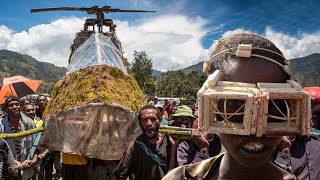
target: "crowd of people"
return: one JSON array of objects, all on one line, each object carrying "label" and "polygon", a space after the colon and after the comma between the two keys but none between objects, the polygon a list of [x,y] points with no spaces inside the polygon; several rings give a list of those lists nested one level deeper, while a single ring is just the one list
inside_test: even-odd
[{"label": "crowd of people", "polygon": [[[261,135],[263,136],[231,134],[226,131],[214,134],[213,138],[208,139],[199,127],[198,116],[200,110],[194,101],[179,100],[179,102],[167,100],[160,104],[157,96],[147,96],[146,105],[139,110],[138,119],[142,134],[130,142],[121,159],[115,161],[92,159],[81,155],[62,153],[46,149],[37,148],[35,141],[41,137],[41,133],[22,138],[0,140],[0,145],[2,161],[0,179],[51,179],[62,176],[62,179],[114,179],[128,179],[149,180],[166,179],[170,180],[179,179],[302,179],[315,180],[320,179],[319,157],[320,145],[320,105],[315,100],[312,105],[311,135],[293,135],[289,132],[276,136]],[[212,74],[213,70],[220,69],[224,81],[243,83],[281,83],[292,78],[289,72],[282,67],[286,65],[281,52],[273,43],[266,39],[253,34],[239,34],[220,41],[207,64],[205,64],[208,74]],[[49,98],[40,94],[35,101],[25,98],[19,99],[14,96],[8,96],[0,112],[1,117],[0,133],[17,133],[46,125],[41,118]],[[242,60],[233,53],[223,54],[242,43],[251,44],[259,49],[260,56],[252,57]],[[175,126],[181,128],[192,128],[192,133],[188,139],[179,139],[170,134],[158,133],[161,125]],[[235,107],[235,103],[225,103],[217,107],[218,110],[222,109],[227,114],[226,109]],[[242,121],[243,116],[237,117],[229,121],[234,122]],[[55,167],[56,173],[53,177],[53,167]]]}]

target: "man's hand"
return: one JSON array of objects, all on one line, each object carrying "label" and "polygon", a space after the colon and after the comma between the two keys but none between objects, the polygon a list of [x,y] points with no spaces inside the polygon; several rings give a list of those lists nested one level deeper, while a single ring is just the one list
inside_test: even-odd
[{"label": "man's hand", "polygon": [[17,169],[20,169],[21,170],[29,168],[29,164],[31,163],[30,160],[26,160],[22,162],[18,162],[17,165]]},{"label": "man's hand", "polygon": [[28,167],[32,167],[36,165],[37,165],[37,159],[34,159],[28,162]]},{"label": "man's hand", "polygon": [[207,152],[207,150],[209,146],[209,142],[205,139],[204,134],[200,131],[198,130],[200,129],[193,129],[192,131],[191,140],[197,145],[198,149],[202,152]]},{"label": "man's hand", "polygon": [[281,140],[279,144],[279,147],[283,153],[288,154],[290,154],[291,143],[289,139],[285,136],[283,136],[282,135]]},{"label": "man's hand", "polygon": [[173,138],[169,133],[168,136],[171,146],[171,154],[169,164],[169,171],[175,168],[176,166],[177,168],[177,150],[178,146],[181,141],[182,140],[178,139]]},{"label": "man's hand", "polygon": [[171,146],[171,148],[177,148],[179,143],[182,141],[179,139],[173,138],[169,133],[168,136]]}]

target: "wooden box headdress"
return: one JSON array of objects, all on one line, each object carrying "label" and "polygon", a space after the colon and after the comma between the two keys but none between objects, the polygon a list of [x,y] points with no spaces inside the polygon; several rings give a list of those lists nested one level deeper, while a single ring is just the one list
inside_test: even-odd
[{"label": "wooden box headdress", "polygon": [[[220,70],[217,70],[210,75],[198,93],[199,123],[199,127],[208,132],[217,133],[235,134],[240,135],[255,135],[259,137],[263,135],[270,136],[275,136],[295,134],[308,134],[310,130],[310,98],[307,92],[303,90],[301,86],[293,80],[289,80],[285,83],[260,83],[254,84],[237,82],[219,81],[221,74]],[[256,54],[251,54],[251,50],[255,48],[250,45],[244,45],[240,44],[236,50],[235,55],[238,57],[247,57],[255,56],[272,62],[277,63],[275,60]],[[291,74],[288,65],[281,65],[286,73]]]}]

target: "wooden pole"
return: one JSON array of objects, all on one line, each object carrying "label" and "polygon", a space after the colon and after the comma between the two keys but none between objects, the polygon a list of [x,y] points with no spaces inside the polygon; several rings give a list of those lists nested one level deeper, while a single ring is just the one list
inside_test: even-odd
[{"label": "wooden pole", "polygon": [[32,129],[25,131],[24,131],[17,133],[11,133],[5,134],[7,133],[0,134],[0,138],[7,139],[13,139],[25,137],[30,135],[44,131],[44,128],[43,127],[39,127],[39,128]]}]

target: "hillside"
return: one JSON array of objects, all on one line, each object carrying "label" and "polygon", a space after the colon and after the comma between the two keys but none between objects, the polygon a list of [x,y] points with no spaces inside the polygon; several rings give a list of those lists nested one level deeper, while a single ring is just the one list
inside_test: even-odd
[{"label": "hillside", "polygon": [[[8,77],[16,75],[21,75],[27,77],[31,79],[40,79],[45,82],[38,88],[38,93],[50,93],[51,90],[54,84],[66,74],[66,68],[62,67],[58,67],[52,64],[38,61],[30,56],[17,53],[12,51],[4,50],[0,50],[0,86],[4,77]],[[305,57],[292,59],[290,61],[294,77],[299,82],[304,86],[320,86],[320,69],[317,68],[320,67],[320,54],[316,53]],[[182,71],[187,72],[191,72],[193,69],[202,74],[202,69],[203,61],[196,64],[182,69]],[[152,76],[159,76],[162,72],[155,70],[153,70]]]},{"label": "hillside", "polygon": [[320,64],[320,55],[319,53],[315,53],[305,57],[292,59],[290,61],[292,70],[294,74],[295,79],[299,82],[302,82],[303,87],[304,86],[320,86],[320,68],[319,70]]},{"label": "hillside", "polygon": [[[292,59],[291,58],[290,63],[293,73],[295,79],[304,86],[320,86],[320,68],[319,70],[320,64],[320,54],[318,53],[314,53],[316,54],[312,54],[305,57]],[[203,63],[204,62],[198,62],[200,63],[182,69],[182,71],[187,72],[191,72],[192,70],[196,70],[197,72],[202,73]]]},{"label": "hillside", "polygon": [[154,77],[158,77],[161,73],[162,72],[154,69],[152,69],[152,76]]},{"label": "hillside", "polygon": [[38,89],[37,93],[49,93],[56,82],[66,74],[66,68],[62,67],[58,67],[50,63],[40,62],[28,55],[22,54],[15,52],[7,50],[0,50],[0,65],[1,63],[0,70],[0,85],[2,85],[2,80],[4,77],[8,77],[16,75],[20,75],[32,79],[42,80],[44,81]]},{"label": "hillside", "polygon": [[190,71],[195,70],[201,74],[203,73],[203,62],[204,61],[200,62],[194,65],[192,65],[183,69],[182,70],[182,71],[187,72],[192,72]]}]

